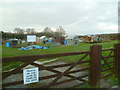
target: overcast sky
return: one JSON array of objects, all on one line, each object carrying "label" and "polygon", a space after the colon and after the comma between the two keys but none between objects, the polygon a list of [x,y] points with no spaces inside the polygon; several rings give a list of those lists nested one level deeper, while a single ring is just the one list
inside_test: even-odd
[{"label": "overcast sky", "polygon": [[60,2],[55,2],[55,0],[52,0],[52,2],[49,2],[45,0],[45,2],[41,0],[41,2],[39,2],[35,0],[34,1],[32,0],[24,2],[16,2],[15,0],[11,0],[11,2],[8,2],[8,0],[5,0],[0,3],[0,14],[1,12],[0,21],[1,25],[0,26],[0,31],[13,31],[15,27],[19,27],[24,29],[29,28],[34,28],[34,29],[39,32],[44,30],[43,29],[47,26],[52,28],[53,29],[57,28],[60,26],[62,26],[64,28],[68,35],[83,34],[89,34],[108,33],[117,33],[118,31],[118,0],[106,0],[102,1],[98,0],[91,0],[75,1],[67,1],[63,0]]}]

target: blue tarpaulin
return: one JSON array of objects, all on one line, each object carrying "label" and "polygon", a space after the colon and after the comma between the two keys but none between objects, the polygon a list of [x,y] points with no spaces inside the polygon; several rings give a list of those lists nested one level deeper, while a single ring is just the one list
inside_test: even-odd
[{"label": "blue tarpaulin", "polygon": [[17,50],[25,50],[38,49],[47,49],[51,47],[44,47],[36,45],[30,45],[26,47],[22,47]]}]

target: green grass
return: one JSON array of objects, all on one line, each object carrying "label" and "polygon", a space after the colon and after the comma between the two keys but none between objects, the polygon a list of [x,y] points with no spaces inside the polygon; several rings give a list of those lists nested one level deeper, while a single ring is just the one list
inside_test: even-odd
[{"label": "green grass", "polygon": [[80,44],[82,45],[68,46],[54,47],[49,48],[51,49],[39,49],[29,50],[23,51],[25,50],[19,50],[15,48],[9,47],[7,47],[3,46],[2,49],[2,57],[6,57],[19,56],[28,55],[43,54],[59,53],[74,52],[80,52],[89,50],[89,47],[92,45],[88,44]]},{"label": "green grass", "polygon": [[44,44],[46,45],[42,44],[41,46],[49,46],[52,48],[48,49],[39,49],[29,50],[23,51],[25,50],[19,50],[15,48],[9,47],[5,47],[5,45],[2,46],[2,57],[6,57],[19,56],[29,55],[44,54],[49,54],[60,53],[75,52],[89,51],[90,46],[93,45],[98,45],[98,44],[102,45],[103,49],[112,48],[114,47],[112,46],[116,43],[118,43],[118,41],[113,41],[109,42],[105,42],[101,43],[91,44],[81,43],[80,45],[68,46],[61,46],[53,47],[49,44]]},{"label": "green grass", "polygon": [[[107,42],[92,44],[84,43],[80,43],[80,45],[68,46],[63,46],[65,45],[53,47],[51,44],[40,44],[38,45],[45,46],[49,46],[52,48],[48,49],[39,49],[29,50],[23,51],[25,50],[19,50],[15,48],[9,47],[5,47],[5,45],[2,45],[2,57],[6,57],[21,56],[31,55],[42,54],[49,54],[62,53],[75,52],[79,52],[88,51],[90,50],[90,46],[95,45],[102,45],[103,49],[113,48],[113,45],[119,42],[117,41],[110,41],[112,42]],[[61,57],[59,59],[60,61],[69,62],[73,62],[80,59],[82,55],[73,55],[75,56],[71,56]],[[6,67],[2,69],[4,70],[8,70],[12,68],[16,67],[20,64],[21,64],[20,62],[16,62],[16,63],[3,64],[3,66]],[[24,44],[20,44],[17,46],[26,46],[25,42]],[[45,61],[46,59],[41,59],[38,61]],[[83,60],[87,60],[89,59],[89,55],[88,57]],[[104,55],[107,55],[108,52],[105,52]],[[49,59],[46,60],[49,60],[53,58],[51,58]]]},{"label": "green grass", "polygon": [[23,63],[20,62],[16,62],[12,63],[4,63],[3,66],[2,70],[5,71],[5,70],[9,70],[13,68],[17,67],[21,64]]}]

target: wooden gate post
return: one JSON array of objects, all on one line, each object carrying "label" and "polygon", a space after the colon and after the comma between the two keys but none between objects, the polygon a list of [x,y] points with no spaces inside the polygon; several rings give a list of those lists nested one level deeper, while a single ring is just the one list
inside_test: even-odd
[{"label": "wooden gate post", "polygon": [[89,79],[89,83],[91,87],[95,88],[99,87],[100,83],[100,79],[101,65],[101,55],[102,45],[94,45],[90,47],[90,72]]},{"label": "wooden gate post", "polygon": [[115,74],[119,81],[120,79],[120,44],[115,44],[114,47],[115,48],[114,53],[115,56],[114,65]]}]

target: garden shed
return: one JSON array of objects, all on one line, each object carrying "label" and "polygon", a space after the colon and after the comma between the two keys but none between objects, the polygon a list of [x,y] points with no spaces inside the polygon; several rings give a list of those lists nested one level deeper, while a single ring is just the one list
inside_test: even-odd
[{"label": "garden shed", "polygon": [[54,36],[53,39],[53,43],[55,43],[64,44],[65,37],[63,36]]},{"label": "garden shed", "polygon": [[39,38],[41,43],[47,43],[49,39],[47,36],[42,36]]}]

